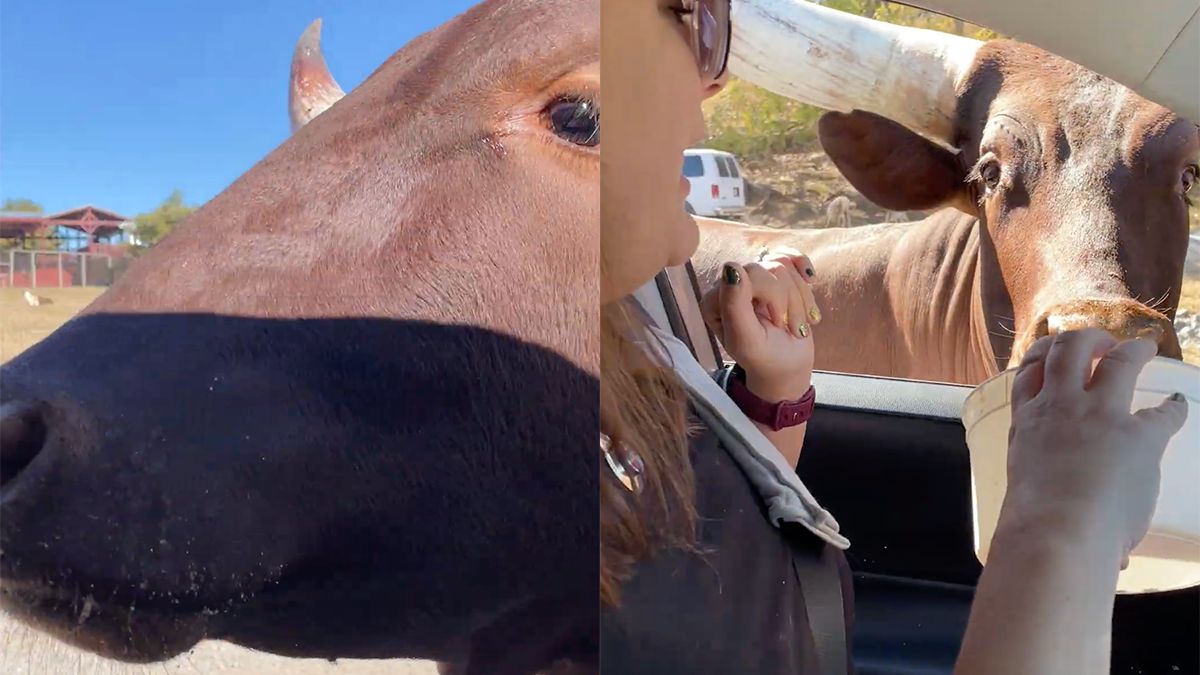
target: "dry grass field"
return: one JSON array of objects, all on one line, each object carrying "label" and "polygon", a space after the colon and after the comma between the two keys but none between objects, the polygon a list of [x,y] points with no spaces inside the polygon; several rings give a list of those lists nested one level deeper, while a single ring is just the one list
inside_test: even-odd
[{"label": "dry grass field", "polygon": [[30,307],[23,298],[24,288],[0,288],[0,363],[5,362],[47,336],[90,303],[104,289],[98,288],[64,288],[32,289],[38,296],[50,299],[52,304]]}]

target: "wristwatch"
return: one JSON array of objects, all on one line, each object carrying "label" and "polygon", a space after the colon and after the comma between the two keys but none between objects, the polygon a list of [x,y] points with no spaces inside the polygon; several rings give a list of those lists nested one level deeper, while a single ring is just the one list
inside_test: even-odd
[{"label": "wristwatch", "polygon": [[811,386],[801,398],[795,400],[771,402],[764,400],[749,390],[745,383],[746,373],[739,365],[733,365],[723,379],[726,392],[742,412],[753,421],[763,424],[776,431],[806,423],[811,418],[815,405],[815,387]]}]

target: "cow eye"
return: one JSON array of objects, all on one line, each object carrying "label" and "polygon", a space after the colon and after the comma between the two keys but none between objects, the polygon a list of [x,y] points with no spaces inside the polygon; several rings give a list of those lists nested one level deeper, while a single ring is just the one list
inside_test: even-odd
[{"label": "cow eye", "polygon": [[594,102],[580,98],[559,98],[547,105],[545,114],[555,134],[566,141],[585,147],[594,147],[600,144],[600,117],[598,108]]},{"label": "cow eye", "polygon": [[1196,165],[1190,165],[1185,170],[1182,176],[1182,189],[1184,194],[1187,195],[1195,185],[1198,179],[1198,174],[1200,174],[1200,168]]},{"label": "cow eye", "polygon": [[979,166],[979,175],[984,184],[989,191],[996,189],[1000,184],[1002,176],[1002,168],[999,162],[994,159],[987,159]]}]

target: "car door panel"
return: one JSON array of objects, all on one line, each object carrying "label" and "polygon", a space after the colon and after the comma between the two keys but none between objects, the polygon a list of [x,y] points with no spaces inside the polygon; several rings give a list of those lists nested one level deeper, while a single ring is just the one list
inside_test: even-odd
[{"label": "car door panel", "polygon": [[[958,412],[970,388],[819,372],[814,376],[819,405],[809,427],[798,472],[820,502],[835,516],[852,545],[846,555],[855,573],[856,613],[854,657],[863,675],[951,673],[981,568],[973,551],[973,525],[969,454]],[[1114,619],[1113,673],[1200,673],[1200,588],[1177,592],[1117,597]]]}]

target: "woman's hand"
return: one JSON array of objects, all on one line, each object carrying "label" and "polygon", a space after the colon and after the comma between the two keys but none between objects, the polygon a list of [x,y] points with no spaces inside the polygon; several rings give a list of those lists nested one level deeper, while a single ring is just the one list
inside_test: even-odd
[{"label": "woman's hand", "polygon": [[727,351],[746,372],[748,389],[767,401],[792,400],[802,397],[810,386],[814,355],[812,327],[822,320],[810,285],[814,275],[810,260],[797,252],[785,249],[763,257],[762,261],[743,265],[728,262],[718,285],[704,296],[701,306],[704,317]]},{"label": "woman's hand", "polygon": [[1127,562],[1129,552],[1144,538],[1154,511],[1160,482],[1160,462],[1169,439],[1182,428],[1188,413],[1187,399],[1177,395],[1152,408],[1130,414],[1137,376],[1158,351],[1154,342],[1142,339],[1119,343],[1105,331],[1093,329],[1043,338],[1033,345],[1023,359],[1015,379],[1012,398],[1013,417],[1008,464],[1009,485],[999,527],[1007,521],[1051,527],[1050,534],[1077,537],[1099,536],[1109,538],[1121,560]]},{"label": "woman's hand", "polygon": [[1169,439],[1180,430],[1187,416],[1187,400],[1173,397],[1155,407],[1130,414],[1137,375],[1158,351],[1154,343],[1143,339],[1119,343],[1105,332],[1093,329],[1040,339],[1025,356],[1014,381],[1008,467],[1008,489],[986,564],[978,585],[955,670],[956,675],[990,675],[1002,673],[1109,673],[1112,648],[1112,617],[1120,567],[1127,565],[1129,552],[1145,536],[1157,500],[1161,458]]}]

